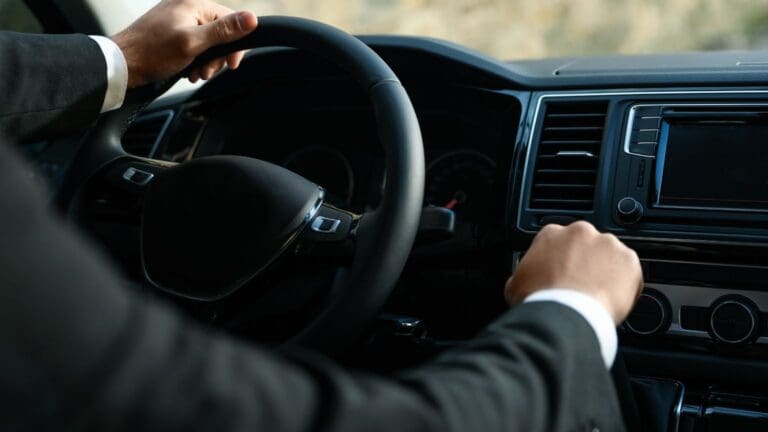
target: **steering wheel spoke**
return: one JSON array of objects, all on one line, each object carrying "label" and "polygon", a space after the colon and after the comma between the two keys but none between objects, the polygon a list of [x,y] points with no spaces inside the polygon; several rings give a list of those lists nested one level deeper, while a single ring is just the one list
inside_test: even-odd
[{"label": "steering wheel spoke", "polygon": [[73,208],[77,209],[75,214],[84,219],[137,220],[140,216],[142,201],[148,187],[158,174],[170,166],[167,162],[141,158],[129,155],[125,155],[107,164],[93,174],[83,186],[76,197],[77,203]]}]

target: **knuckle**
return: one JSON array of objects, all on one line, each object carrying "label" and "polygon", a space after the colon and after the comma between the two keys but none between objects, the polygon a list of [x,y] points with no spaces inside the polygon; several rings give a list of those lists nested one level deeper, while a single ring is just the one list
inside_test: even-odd
[{"label": "knuckle", "polygon": [[195,46],[194,41],[190,34],[186,32],[180,32],[178,36],[177,45],[179,50],[183,55],[188,56],[194,55]]},{"label": "knuckle", "polygon": [[548,224],[543,227],[540,231],[538,236],[541,237],[550,237],[556,233],[557,232],[563,229],[563,227],[559,225],[555,224]]},{"label": "knuckle", "polygon": [[235,31],[232,24],[230,20],[222,19],[217,22],[216,29],[217,34],[220,40],[228,40],[234,35]]},{"label": "knuckle", "polygon": [[629,259],[634,266],[639,270],[641,267],[640,268],[641,263],[638,254],[634,250],[630,248],[626,248],[626,253]]},{"label": "knuckle", "polygon": [[620,252],[621,254],[631,266],[638,270],[641,268],[640,264],[640,260],[638,255],[635,250],[628,247],[616,239],[620,246]]},{"label": "knuckle", "polygon": [[540,231],[540,232],[545,233],[547,233],[555,231],[557,229],[557,225],[553,224],[546,224]]},{"label": "knuckle", "polygon": [[515,290],[514,280],[514,276],[510,276],[505,284],[504,295],[507,302],[511,302],[513,298],[513,293]]},{"label": "knuckle", "polygon": [[584,235],[596,233],[596,230],[593,225],[588,222],[584,221],[579,221],[572,223],[569,227],[573,232],[580,235]]},{"label": "knuckle", "polygon": [[627,247],[614,235],[610,233],[602,233],[601,235],[600,233],[600,238],[606,242],[611,244],[615,247],[621,249],[623,249]]}]

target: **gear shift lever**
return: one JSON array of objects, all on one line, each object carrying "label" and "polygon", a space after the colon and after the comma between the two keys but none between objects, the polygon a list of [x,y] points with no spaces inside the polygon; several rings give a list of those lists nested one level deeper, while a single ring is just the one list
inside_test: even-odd
[{"label": "gear shift lever", "polygon": [[650,378],[631,377],[619,350],[611,372],[618,397],[625,425],[628,432],[677,432],[680,413],[676,409],[682,401],[684,394],[684,386],[679,382],[671,380]]}]

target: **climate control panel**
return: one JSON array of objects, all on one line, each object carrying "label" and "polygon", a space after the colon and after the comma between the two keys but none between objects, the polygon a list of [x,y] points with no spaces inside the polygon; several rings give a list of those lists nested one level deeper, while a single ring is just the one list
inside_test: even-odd
[{"label": "climate control panel", "polygon": [[625,331],[638,336],[648,336],[665,334],[709,339],[720,344],[731,345],[738,345],[754,343],[768,344],[768,292],[741,291],[693,286],[652,284],[646,286],[634,309],[623,325]]}]

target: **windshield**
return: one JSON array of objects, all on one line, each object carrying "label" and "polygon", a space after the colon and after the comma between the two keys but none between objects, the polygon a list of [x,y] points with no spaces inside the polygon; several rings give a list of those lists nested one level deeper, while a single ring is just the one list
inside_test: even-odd
[{"label": "windshield", "polygon": [[655,0],[633,1],[611,0],[266,0],[219,0],[235,9],[250,8],[260,15],[279,14],[302,16],[330,23],[356,34],[401,34],[437,37],[471,47],[501,59],[530,58],[621,53],[625,54],[760,48],[768,45],[768,0]]},{"label": "windshield", "polygon": [[[356,34],[392,34],[434,37],[462,44],[504,60],[512,59],[609,54],[631,54],[766,48],[768,44],[768,0],[415,0],[217,0],[234,9],[251,9],[259,15],[278,14],[300,16],[326,22]],[[108,32],[116,32],[156,2],[152,0],[88,0]]]}]

